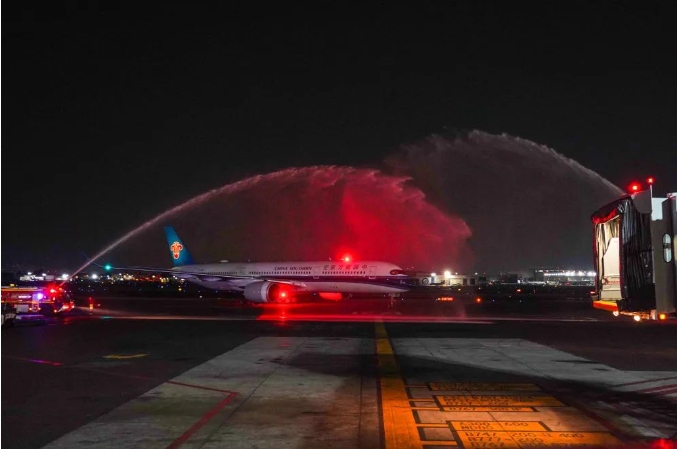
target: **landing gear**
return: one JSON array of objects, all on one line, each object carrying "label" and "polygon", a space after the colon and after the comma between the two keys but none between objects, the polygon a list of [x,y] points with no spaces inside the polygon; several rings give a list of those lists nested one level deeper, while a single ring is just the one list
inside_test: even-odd
[{"label": "landing gear", "polygon": [[397,302],[399,302],[401,298],[399,293],[394,293],[388,295],[390,298],[388,308],[390,309],[395,308]]}]

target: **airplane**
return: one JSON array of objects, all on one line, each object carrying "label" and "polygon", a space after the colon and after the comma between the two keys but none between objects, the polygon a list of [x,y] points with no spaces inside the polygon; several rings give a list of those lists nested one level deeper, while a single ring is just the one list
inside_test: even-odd
[{"label": "airplane", "polygon": [[195,284],[215,290],[236,291],[242,293],[245,299],[254,303],[286,303],[295,301],[299,294],[314,293],[323,299],[337,301],[349,294],[389,294],[391,298],[411,289],[407,282],[410,278],[400,267],[392,263],[379,261],[354,261],[347,258],[340,261],[308,261],[222,262],[202,264],[196,264],[187,248],[172,226],[164,228],[169,249],[173,262],[173,267],[169,269],[142,267],[127,268],[127,270],[170,274]]}]

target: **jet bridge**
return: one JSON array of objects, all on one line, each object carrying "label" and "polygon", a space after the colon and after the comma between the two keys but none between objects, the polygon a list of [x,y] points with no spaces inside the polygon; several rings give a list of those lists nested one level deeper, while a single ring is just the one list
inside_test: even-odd
[{"label": "jet bridge", "polygon": [[654,198],[650,189],[638,190],[602,207],[592,215],[594,264],[596,275],[594,292],[592,296],[594,307],[611,311],[616,315],[633,315],[635,320],[675,318],[677,298],[677,266],[675,262],[675,250],[677,230],[677,210],[676,205],[677,191],[662,198]]}]

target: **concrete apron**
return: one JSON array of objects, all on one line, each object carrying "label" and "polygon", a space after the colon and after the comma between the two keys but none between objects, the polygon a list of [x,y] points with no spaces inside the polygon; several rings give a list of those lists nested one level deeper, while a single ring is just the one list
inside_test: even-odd
[{"label": "concrete apron", "polygon": [[515,448],[572,445],[614,445],[647,438],[667,438],[677,433],[677,419],[664,410],[677,409],[677,372],[625,372],[524,340],[415,338],[389,339],[384,325],[377,322],[375,339],[260,337],[192,369],[45,446],[52,448],[287,448]]}]

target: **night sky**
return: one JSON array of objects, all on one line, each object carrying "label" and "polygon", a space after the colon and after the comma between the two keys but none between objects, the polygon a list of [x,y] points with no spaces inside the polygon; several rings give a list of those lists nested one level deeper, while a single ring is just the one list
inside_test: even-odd
[{"label": "night sky", "polygon": [[[171,216],[156,225],[171,224],[196,247],[199,258],[212,258],[210,241],[238,228],[217,250],[244,258],[284,258],[298,247],[307,248],[288,257],[316,257],[351,246],[352,238],[364,254],[426,269],[442,261],[446,253],[462,269],[513,269],[490,259],[491,227],[506,228],[501,242],[526,236],[541,216],[559,224],[567,221],[555,210],[573,211],[583,219],[616,194],[611,184],[623,189],[633,180],[656,176],[656,194],[677,190],[677,2],[411,2],[402,6],[387,2],[245,3],[210,9],[195,3],[80,2],[46,6],[42,2],[3,4],[2,268],[73,270],[83,262],[82,252],[91,256],[158,215],[201,194],[256,175],[267,175],[286,169],[287,183],[268,177],[235,198],[223,198],[204,215]],[[544,264],[591,264],[589,228],[556,229],[569,252],[558,254],[556,241],[548,243],[550,252],[529,251],[509,262],[520,267]],[[124,264],[169,263],[159,230],[147,246],[126,247]],[[392,250],[393,242],[414,243],[425,234],[420,250]],[[388,207],[400,187],[414,202]],[[527,243],[503,247],[504,259]],[[413,185],[400,185],[397,176],[414,176]],[[580,167],[558,169],[567,157]],[[510,201],[494,209],[508,189]],[[332,184],[317,196],[318,182]],[[547,147],[561,155],[544,157]],[[377,233],[380,245],[367,243]],[[442,150],[439,160],[428,156]]]}]

